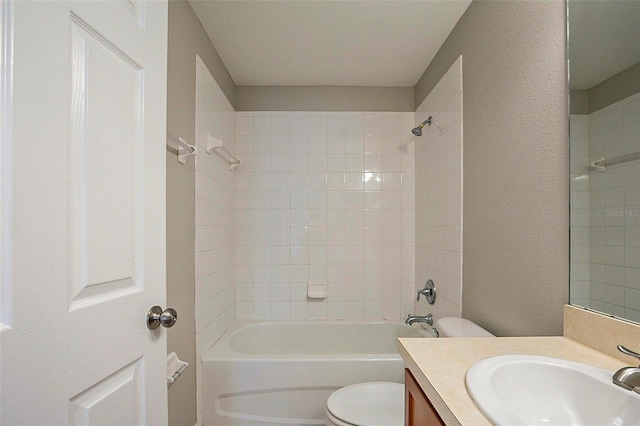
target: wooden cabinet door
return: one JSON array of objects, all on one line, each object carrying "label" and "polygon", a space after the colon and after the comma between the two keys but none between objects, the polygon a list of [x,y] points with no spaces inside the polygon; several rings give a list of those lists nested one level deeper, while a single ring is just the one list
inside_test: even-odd
[{"label": "wooden cabinet door", "polygon": [[445,424],[438,415],[435,409],[426,396],[418,384],[409,370],[405,368],[405,426],[444,426]]}]

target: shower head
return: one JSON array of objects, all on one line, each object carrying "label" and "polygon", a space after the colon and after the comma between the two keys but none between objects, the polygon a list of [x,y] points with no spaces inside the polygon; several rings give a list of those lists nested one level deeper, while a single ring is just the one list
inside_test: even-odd
[{"label": "shower head", "polygon": [[422,129],[425,125],[429,125],[429,127],[432,123],[432,116],[430,116],[425,120],[418,126],[413,129],[412,128],[412,133],[416,136],[422,136]]}]

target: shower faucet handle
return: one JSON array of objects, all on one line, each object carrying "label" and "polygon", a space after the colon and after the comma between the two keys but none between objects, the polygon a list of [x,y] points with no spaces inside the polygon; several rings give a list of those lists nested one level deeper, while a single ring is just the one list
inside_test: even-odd
[{"label": "shower faucet handle", "polygon": [[435,286],[433,280],[429,279],[425,282],[425,287],[421,290],[417,290],[417,297],[416,301],[419,301],[421,295],[424,295],[428,303],[432,305],[435,304],[436,296],[436,291]]}]

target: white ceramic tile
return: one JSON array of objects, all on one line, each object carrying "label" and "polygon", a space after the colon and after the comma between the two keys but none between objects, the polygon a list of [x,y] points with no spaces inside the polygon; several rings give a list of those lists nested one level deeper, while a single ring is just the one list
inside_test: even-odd
[{"label": "white ceramic tile", "polygon": [[290,319],[295,320],[305,320],[309,318],[308,309],[308,302],[290,302]]},{"label": "white ceramic tile", "polygon": [[633,122],[640,121],[640,99],[636,99],[632,101],[624,104],[623,109],[623,121],[625,125]]},{"label": "white ceramic tile", "polygon": [[271,135],[290,135],[290,116],[287,114],[281,114],[273,113],[271,120]]},{"label": "white ceramic tile", "polygon": [[271,303],[271,315],[270,319],[275,320],[290,320],[290,302],[275,301]]},{"label": "white ceramic tile", "polygon": [[[344,302],[336,302],[328,301],[327,319],[332,320],[341,320],[346,319],[346,306]],[[378,316],[373,318],[379,318]]]},{"label": "white ceramic tile", "polygon": [[364,135],[364,142],[363,149],[365,154],[382,154],[382,137],[379,135]]},{"label": "white ceramic tile", "polygon": [[355,320],[360,319],[364,319],[364,302],[360,301],[348,301],[345,303],[346,311],[346,319]]},{"label": "white ceramic tile", "polygon": [[365,135],[382,135],[382,113],[376,112],[365,112],[363,116],[363,126]]},{"label": "white ceramic tile", "polygon": [[309,130],[308,128],[309,135],[327,135],[327,112],[310,112],[308,118],[308,122]]},{"label": "white ceramic tile", "polygon": [[[253,262],[250,231],[236,233],[234,211],[238,207],[240,224],[251,224],[253,199],[252,187],[253,174],[245,173],[239,178],[214,157],[204,156],[196,161],[196,273],[198,278],[196,282],[196,348],[207,348],[220,336],[233,321],[237,311],[235,304],[237,289],[241,298],[246,298],[250,288],[236,289],[236,276],[245,281],[252,281],[252,275],[236,269],[236,261]],[[197,71],[197,104],[201,105],[203,98],[211,100],[205,108],[196,108],[196,142],[204,148],[204,137],[207,132],[222,139],[237,152],[248,154],[253,153],[253,113],[242,113],[236,118],[224,95],[204,66],[199,66]],[[246,202],[237,202],[234,195],[234,188],[244,192]],[[237,241],[251,245],[236,249]],[[235,180],[240,180],[240,185],[235,185]],[[251,158],[247,161],[251,167]],[[236,133],[241,135],[236,140]]]},{"label": "white ceramic tile", "polygon": [[346,194],[346,209],[364,209],[364,193],[361,191],[348,191]]},{"label": "white ceramic tile", "polygon": [[289,185],[288,189],[292,191],[305,190],[309,189],[309,179],[310,175],[308,173],[300,172],[291,172],[288,177]]},{"label": "white ceramic tile", "polygon": [[302,154],[307,154],[309,151],[309,137],[306,130],[304,134],[293,134],[289,138],[289,149],[291,153]]},{"label": "white ceramic tile", "polygon": [[253,135],[253,117],[251,113],[236,113],[236,135]]},{"label": "white ceramic tile", "polygon": [[[440,122],[449,124],[447,134],[439,135],[433,127],[426,129],[426,136],[438,141],[437,145],[424,143],[422,138],[417,142],[414,169],[410,169],[412,162],[400,160],[401,167],[405,164],[410,171],[406,175],[384,168],[383,214],[385,261],[383,276],[384,281],[396,274],[404,275],[407,282],[415,282],[414,290],[423,286],[424,280],[430,276],[434,278],[449,277],[442,285],[442,305],[434,310],[434,314],[459,313],[461,287],[463,282],[450,278],[460,274],[461,266],[460,256],[461,248],[461,198],[459,192],[461,181],[457,175],[461,167],[460,74],[460,58],[452,67],[418,108],[415,115],[416,125],[431,115]],[[413,205],[417,207],[413,222],[416,233],[404,235],[401,228],[400,232],[393,232],[392,226],[411,225],[413,220],[400,209],[393,209],[404,202],[409,206]],[[402,244],[405,238],[415,243],[415,269],[409,263],[407,269],[396,264],[405,261],[404,257],[410,255],[411,251],[405,251],[403,246],[394,252],[391,247],[395,244]],[[397,149],[398,141],[390,139],[383,142],[384,159],[393,154],[393,149]],[[404,309],[402,303],[387,305],[387,312],[393,313]],[[415,198],[407,199],[402,193],[409,193],[415,188]],[[389,159],[390,168],[397,168],[397,159]],[[402,253],[399,257],[394,253]]]},{"label": "white ceramic tile", "polygon": [[[235,250],[236,257],[254,268],[235,269],[236,278],[251,286],[267,281],[271,292],[268,300],[258,300],[252,305],[243,300],[239,313],[244,317],[288,319],[329,318],[381,318],[383,309],[382,295],[372,296],[376,290],[369,289],[369,304],[364,305],[364,281],[380,288],[383,278],[381,263],[385,261],[383,238],[384,225],[383,212],[389,208],[394,211],[394,227],[402,225],[397,222],[402,206],[407,205],[406,214],[399,219],[413,228],[413,176],[408,176],[412,181],[403,186],[404,170],[414,170],[413,159],[412,148],[399,153],[401,141],[399,134],[411,126],[412,113],[359,113],[325,112],[300,113],[261,112],[243,115],[251,118],[251,132],[247,132],[243,150],[254,155],[248,160],[246,176],[235,175],[243,196],[250,195],[251,201],[236,201],[236,222],[254,227],[243,231],[232,242],[246,244]],[[400,237],[392,249],[387,249],[387,262],[394,262],[395,269],[386,270],[386,279],[413,279],[412,266],[408,275],[400,267],[399,262],[413,263],[414,237],[405,238],[402,228],[398,228]],[[311,305],[305,294],[307,280],[327,280],[340,281],[342,289],[333,287],[332,305]],[[407,310],[414,294],[399,289],[396,293],[387,295],[397,302],[397,312]],[[365,151],[370,155],[368,165],[373,172],[365,175]],[[383,188],[384,171],[389,174],[388,188]],[[256,287],[247,287],[239,292],[243,294]],[[385,142],[392,141],[389,146],[383,147],[383,132]],[[260,294],[261,299],[267,299],[265,292]],[[288,288],[291,302],[286,300]],[[386,162],[381,154],[387,152]],[[238,251],[243,247],[251,250]]]},{"label": "white ceramic tile", "polygon": [[614,129],[621,127],[623,124],[623,107],[621,106],[608,111],[604,115],[604,128],[605,132]]},{"label": "white ceramic tile", "polygon": [[239,154],[253,153],[253,138],[250,133],[247,135],[236,135],[236,153]]},{"label": "white ceramic tile", "polygon": [[[331,248],[328,253],[328,262],[330,265],[335,264],[346,264],[346,247],[342,245],[335,245],[335,243],[331,243],[331,234],[328,240],[329,244],[333,244]],[[330,230],[334,228],[329,228]],[[344,231],[343,234],[344,236]]]},{"label": "white ceramic tile", "polygon": [[403,133],[408,130],[402,128],[402,114],[393,112],[383,112],[382,115],[383,124],[382,125],[382,133],[385,135],[398,135]]},{"label": "white ceramic tile", "polygon": [[309,154],[290,154],[290,171],[295,172],[302,172],[306,173],[309,169]]},{"label": "white ceramic tile", "polygon": [[290,157],[289,154],[272,154],[270,157],[271,162],[270,166],[270,170],[274,172],[288,172],[289,170]]},{"label": "white ceramic tile", "polygon": [[253,135],[253,152],[263,154],[271,154],[271,135],[266,134],[264,135]]},{"label": "white ceramic tile", "polygon": [[328,172],[327,163],[327,154],[309,154],[308,160],[309,162],[308,168],[309,172]]},{"label": "white ceramic tile", "polygon": [[298,113],[290,115],[290,135],[300,135],[307,136],[309,133],[309,119],[307,113]]},{"label": "white ceramic tile", "polygon": [[378,173],[383,171],[383,156],[380,154],[364,154],[364,172]]},{"label": "white ceramic tile", "polygon": [[327,159],[327,171],[332,172],[346,172],[346,158],[344,154],[328,154]]},{"label": "white ceramic tile", "polygon": [[253,117],[253,135],[271,135],[271,113],[255,113]]},{"label": "white ceramic tile", "polygon": [[345,189],[348,191],[359,191],[363,190],[364,185],[363,178],[363,173],[345,173]]},{"label": "white ceramic tile", "polygon": [[308,209],[309,203],[309,191],[290,191],[290,205],[291,209],[302,210]]},{"label": "white ceramic tile", "polygon": [[345,138],[345,152],[353,154],[358,153],[362,154],[364,151],[364,139],[362,135],[351,135],[347,134]]},{"label": "white ceramic tile", "polygon": [[364,113],[360,112],[347,112],[345,115],[345,134],[350,135],[362,135],[364,132]]},{"label": "white ceramic tile", "polygon": [[316,154],[325,154],[328,152],[327,137],[326,135],[310,135],[309,138],[308,145],[309,149],[309,153]]},{"label": "white ceramic tile", "polygon": [[328,191],[320,191],[310,190],[309,193],[309,207],[313,209],[326,209],[328,206]]},{"label": "white ceramic tile", "polygon": [[327,135],[344,135],[346,132],[346,116],[344,112],[329,112],[327,115]]},{"label": "white ceramic tile", "polygon": [[[375,191],[383,189],[383,177],[382,173],[372,172],[365,172],[361,178],[364,182],[364,189],[368,191]],[[387,188],[391,190],[394,188]]]}]

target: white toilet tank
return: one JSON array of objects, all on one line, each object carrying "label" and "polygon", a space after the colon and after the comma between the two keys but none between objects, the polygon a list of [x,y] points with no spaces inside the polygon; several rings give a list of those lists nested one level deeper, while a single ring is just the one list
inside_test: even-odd
[{"label": "white toilet tank", "polygon": [[439,333],[439,337],[495,337],[494,335],[471,321],[463,318],[453,317],[445,317],[436,321],[436,328]]}]

